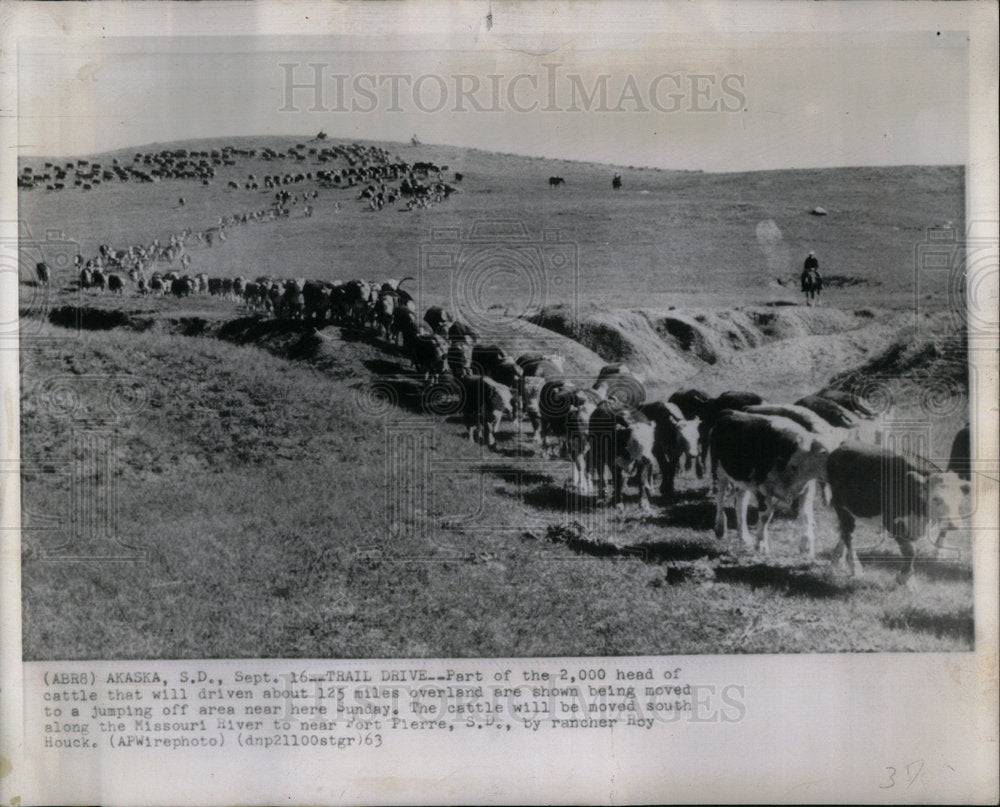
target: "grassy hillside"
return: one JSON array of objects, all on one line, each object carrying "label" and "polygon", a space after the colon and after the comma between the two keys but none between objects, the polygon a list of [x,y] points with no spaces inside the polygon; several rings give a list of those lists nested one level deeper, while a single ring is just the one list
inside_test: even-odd
[{"label": "grassy hillside", "polygon": [[[419,397],[392,356],[364,341],[342,340],[328,328],[322,349],[298,347],[307,334],[277,331],[253,346],[156,329],[81,333],[61,352],[32,343],[26,353],[23,401],[25,658],[517,656],[871,650],[943,650],[969,648],[972,638],[971,571],[966,563],[922,561],[919,597],[892,584],[899,554],[867,524],[857,531],[867,575],[858,581],[801,560],[793,522],[781,518],[774,523],[774,556],[767,560],[710,537],[713,506],[702,482],[684,476],[675,510],[641,514],[630,497],[624,519],[570,496],[560,485],[569,471],[565,462],[535,460],[527,437],[507,423],[495,456],[467,443],[454,419],[417,414]],[[118,539],[92,530],[66,545],[67,471],[97,497],[110,485],[119,493]],[[74,434],[115,435],[114,461],[104,475],[74,441]],[[387,440],[387,434],[428,434],[430,473],[424,475],[420,459]],[[831,511],[819,508],[819,549],[828,558],[836,535]],[[399,468],[408,485],[402,493],[387,482],[387,468]],[[373,387],[372,368],[397,379],[395,386]],[[398,406],[384,405],[394,388]],[[46,324],[41,336],[59,336]]]},{"label": "grassy hillside", "polygon": [[[856,532],[867,574],[855,581],[828,567],[837,532],[831,510],[817,507],[819,564],[804,563],[792,520],[775,519],[770,559],[710,536],[713,508],[707,481],[683,475],[677,506],[641,513],[629,497],[624,517],[567,493],[568,462],[541,458],[522,423],[504,423],[495,454],[469,444],[448,405],[423,387],[400,352],[370,334],[263,319],[230,300],[120,297],[78,290],[68,270],[48,290],[22,282],[22,386],[24,647],[26,658],[506,656],[968,649],[973,635],[969,534],[952,534],[950,560],[920,559],[917,594],[892,585],[899,550],[866,522]],[[948,320],[947,272],[921,277],[918,316],[914,316],[916,250],[928,227],[950,221],[962,231],[963,174],[960,168],[868,168],[719,175],[599,166],[445,148],[385,144],[409,161],[430,160],[464,174],[460,193],[426,210],[369,212],[352,189],[320,189],[313,215],[232,227],[226,243],[191,247],[193,273],[329,278],[415,276],[424,306],[436,301],[481,321],[488,336],[514,354],[540,348],[565,354],[570,374],[588,383],[604,361],[627,361],[642,373],[652,396],[683,386],[754,389],[772,401],[789,401],[832,382],[874,384],[903,420],[928,423],[934,456],[945,454],[966,413],[966,375],[956,327]],[[242,189],[246,176],[315,170],[315,165],[240,160],[205,186],[191,179],[19,193],[20,214],[46,258],[69,247],[91,257],[102,243],[120,247],[214,226],[219,217],[268,207],[274,191]],[[800,306],[794,280],[807,250],[815,249],[830,283],[820,309]],[[296,140],[241,138],[232,145],[285,149]],[[454,272],[422,257],[431,248],[454,258]],[[165,147],[159,144],[100,157],[103,162]],[[207,150],[225,141],[170,144]],[[623,173],[624,189],[611,191],[612,171]],[[932,419],[923,408],[926,390],[934,392]],[[556,174],[567,184],[551,190],[546,179]],[[458,241],[431,237],[458,230]]]},{"label": "grassy hillside", "polygon": [[[857,284],[829,290],[826,297],[833,305],[913,308],[915,251],[927,228],[950,222],[963,233],[964,173],[960,167],[853,168],[725,174],[623,168],[624,189],[611,191],[612,167],[455,148],[382,144],[408,161],[429,160],[464,174],[460,193],[432,209],[403,212],[388,208],[376,214],[355,199],[359,188],[321,190],[313,216],[233,228],[227,244],[197,251],[193,269],[218,275],[257,274],[326,278],[422,276],[427,302],[468,303],[447,270],[421,268],[421,244],[426,253],[433,231],[457,230],[466,241],[477,222],[512,221],[523,223],[528,234],[515,242],[532,248],[542,242],[541,258],[557,250],[570,260],[557,274],[577,284],[546,284],[544,304],[595,302],[605,307],[696,305],[718,306],[798,299],[797,293],[774,282],[796,278],[807,250],[816,250],[825,274],[842,276]],[[19,194],[20,214],[40,240],[48,229],[60,230],[91,255],[102,242],[120,246],[163,238],[186,227],[210,228],[220,216],[268,207],[274,191],[242,189],[247,175],[317,169],[319,164],[241,160],[238,166],[222,166],[211,187],[189,180],[166,180],[158,184],[106,183],[90,191],[33,189]],[[516,279],[498,271],[484,282],[482,304],[516,305],[530,297],[529,279],[536,257],[528,257]],[[228,142],[241,147],[287,149],[295,139],[235,138],[228,141],[198,141],[117,152],[100,157],[106,165],[114,156],[129,163],[134,153],[167,147],[212,148]],[[942,307],[947,278],[933,272],[920,283],[925,306]],[[466,255],[461,272],[483,272],[483,250],[499,252],[506,239],[487,239]],[[564,176],[566,185],[549,189],[548,176]],[[817,205],[829,211],[825,217],[809,215]],[[542,231],[558,232],[548,245]],[[240,191],[226,188],[231,179],[240,183]],[[41,167],[42,158],[22,162]]]}]

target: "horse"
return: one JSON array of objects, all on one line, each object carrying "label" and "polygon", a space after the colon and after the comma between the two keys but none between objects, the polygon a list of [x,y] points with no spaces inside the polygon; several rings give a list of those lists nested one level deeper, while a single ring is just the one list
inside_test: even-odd
[{"label": "horse", "polygon": [[806,298],[806,305],[811,306],[819,303],[819,296],[822,290],[823,284],[822,279],[817,269],[808,269],[802,273],[801,280],[801,289]]}]

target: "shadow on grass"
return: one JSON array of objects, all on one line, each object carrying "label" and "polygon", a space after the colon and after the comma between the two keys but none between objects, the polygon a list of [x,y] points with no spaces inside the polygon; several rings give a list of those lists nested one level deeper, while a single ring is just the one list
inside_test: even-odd
[{"label": "shadow on grass", "polygon": [[[970,564],[948,559],[937,559],[930,557],[918,557],[914,564],[914,571],[916,575],[930,580],[941,581],[970,581],[974,575]],[[884,552],[859,552],[858,557],[863,569],[879,569],[896,574],[902,569],[903,559],[901,555]]]},{"label": "shadow on grass", "polygon": [[123,311],[116,309],[105,309],[65,305],[54,309],[49,313],[49,319],[52,324],[62,327],[84,330],[109,330],[117,328],[131,327],[137,330],[143,330],[142,323],[133,319],[130,315]]},{"label": "shadow on grass", "polygon": [[220,338],[242,345],[258,341],[266,337],[298,335],[315,331],[312,325],[301,320],[265,318],[258,316],[248,316],[231,320],[222,325],[219,331]]},{"label": "shadow on grass", "polygon": [[715,573],[715,581],[748,585],[753,589],[768,587],[792,596],[806,596],[818,599],[848,596],[855,586],[854,581],[849,580],[839,583],[829,577],[829,573],[825,568],[806,565],[790,566],[771,565],[764,563],[736,563],[717,566]]},{"label": "shadow on grass", "polygon": [[575,526],[554,525],[548,529],[548,536],[551,541],[564,544],[573,551],[596,557],[622,557],[635,558],[650,563],[684,562],[697,560],[714,561],[728,555],[724,549],[705,540],[646,541],[623,545],[588,536]]},{"label": "shadow on grass", "polygon": [[971,608],[957,612],[945,613],[933,613],[918,606],[913,606],[898,613],[888,614],[883,618],[883,624],[892,629],[915,631],[932,634],[938,638],[953,637],[972,644],[974,640],[975,631],[973,614]]}]

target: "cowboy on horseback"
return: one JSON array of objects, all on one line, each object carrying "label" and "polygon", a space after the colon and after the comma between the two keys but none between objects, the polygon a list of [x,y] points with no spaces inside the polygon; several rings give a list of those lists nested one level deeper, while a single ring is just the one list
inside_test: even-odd
[{"label": "cowboy on horseback", "polygon": [[818,300],[823,284],[822,278],[819,272],[819,264],[814,252],[810,251],[804,262],[802,273],[800,277],[801,290],[805,294],[807,306],[812,306],[814,300],[818,305]]}]

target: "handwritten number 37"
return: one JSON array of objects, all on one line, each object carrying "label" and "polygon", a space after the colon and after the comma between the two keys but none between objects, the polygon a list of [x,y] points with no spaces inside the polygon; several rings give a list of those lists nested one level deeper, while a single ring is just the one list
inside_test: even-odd
[{"label": "handwritten number 37", "polygon": [[[924,765],[923,760],[917,760],[908,765],[904,768],[907,778],[906,786],[908,789],[919,776]],[[885,766],[888,772],[888,783],[880,785],[880,789],[889,789],[894,787],[896,783],[897,768],[890,766]]]}]

